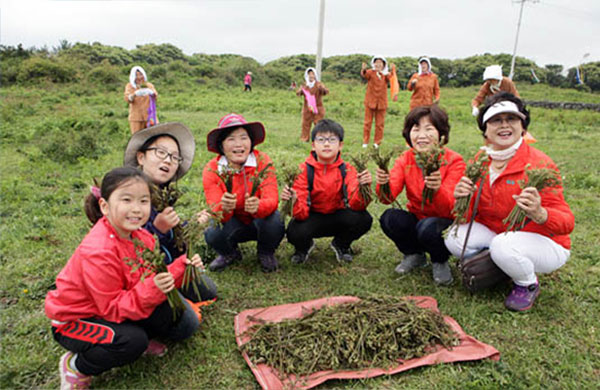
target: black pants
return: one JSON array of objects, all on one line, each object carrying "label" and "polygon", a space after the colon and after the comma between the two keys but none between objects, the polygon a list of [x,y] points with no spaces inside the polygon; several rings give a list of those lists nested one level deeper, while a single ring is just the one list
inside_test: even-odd
[{"label": "black pants", "polygon": [[352,242],[362,236],[371,228],[372,222],[372,216],[366,211],[356,211],[349,209],[342,209],[330,214],[323,214],[314,212],[310,212],[309,216],[306,220],[300,221],[293,219],[289,224],[287,230],[287,235],[288,241],[294,246],[296,250],[306,252],[310,247],[313,238],[334,236],[335,244],[342,248],[349,248]]},{"label": "black pants", "polygon": [[251,93],[252,89],[250,84],[245,84],[244,87],[244,91],[250,91]]},{"label": "black pants", "polygon": [[442,233],[453,221],[449,219],[436,217],[431,217],[418,220],[416,216],[408,211],[397,209],[387,209],[380,218],[381,227],[383,231],[395,244],[401,253],[407,255],[426,252],[430,254],[431,261],[441,263],[446,262],[450,255],[444,243]]},{"label": "black pants", "polygon": [[139,321],[127,321],[120,323],[116,323],[97,318],[91,318],[67,322],[58,326],[53,324],[52,331],[55,340],[62,346],[70,351],[77,353],[75,364],[78,370],[85,375],[97,375],[114,367],[122,366],[133,362],[139,358],[147,348],[150,339],[157,337],[165,337],[175,341],[186,339],[191,336],[200,324],[198,318],[187,302],[183,301],[187,308],[177,320],[173,320],[172,312],[167,300],[155,308],[150,317]]}]

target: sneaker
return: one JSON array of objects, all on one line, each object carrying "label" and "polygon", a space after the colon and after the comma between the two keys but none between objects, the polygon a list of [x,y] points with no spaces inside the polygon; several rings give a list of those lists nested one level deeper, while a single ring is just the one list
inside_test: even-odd
[{"label": "sneaker", "polygon": [[307,252],[305,252],[297,250],[295,252],[290,259],[292,263],[296,264],[300,264],[305,263],[308,259],[310,254],[314,249],[315,248],[315,244],[314,240],[311,240],[311,244],[310,247]]},{"label": "sneaker", "polygon": [[91,382],[92,376],[88,376],[80,373],[71,369],[70,362],[74,355],[72,352],[69,351],[61,356],[59,363],[59,370],[61,382],[60,390],[84,390],[89,388]]},{"label": "sneaker", "polygon": [[372,146],[376,149],[380,148],[379,147],[379,144],[375,144]]},{"label": "sneaker", "polygon": [[267,273],[275,271],[279,268],[279,265],[277,260],[274,254],[259,254],[258,257],[260,261],[262,269],[263,272]]},{"label": "sneaker", "polygon": [[209,264],[209,270],[215,272],[221,271],[233,263],[242,259],[241,253],[236,249],[233,253],[226,255],[220,255]]},{"label": "sneaker", "polygon": [[445,285],[443,286],[449,285],[453,282],[453,278],[449,264],[446,260],[445,262],[441,263],[432,263],[432,271],[434,283],[438,285]]},{"label": "sneaker", "polygon": [[351,249],[349,247],[343,248],[339,246],[335,243],[335,240],[332,240],[330,245],[334,252],[337,260],[339,262],[348,262],[346,263],[352,262],[353,258],[351,253]]},{"label": "sneaker", "polygon": [[404,258],[399,265],[395,267],[395,272],[403,275],[408,273],[417,268],[427,267],[427,261],[425,255],[422,253],[417,253],[415,254],[405,255]]},{"label": "sneaker", "polygon": [[150,339],[147,347],[143,354],[143,355],[147,355],[161,357],[165,355],[168,349],[166,345],[157,341],[153,339]]},{"label": "sneaker", "polygon": [[367,148],[368,146],[368,144],[362,144],[362,148]]},{"label": "sneaker", "polygon": [[539,284],[537,282],[528,286],[520,286],[515,283],[512,290],[505,300],[504,304],[509,310],[518,311],[525,311],[531,308],[540,292]]}]

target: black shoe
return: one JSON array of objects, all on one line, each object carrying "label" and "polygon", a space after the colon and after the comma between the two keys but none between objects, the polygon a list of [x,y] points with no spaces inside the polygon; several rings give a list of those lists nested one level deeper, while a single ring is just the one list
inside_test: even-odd
[{"label": "black shoe", "polygon": [[310,253],[314,250],[315,246],[315,244],[314,240],[311,240],[311,243],[310,247],[307,252],[296,250],[296,252],[292,255],[291,259],[290,259],[292,263],[296,264],[300,264],[304,263],[308,260]]},{"label": "black shoe", "polygon": [[275,254],[259,254],[258,257],[260,261],[262,270],[263,272],[267,273],[276,271],[279,267],[278,261],[277,260],[274,255]]},{"label": "black shoe", "polygon": [[214,272],[218,272],[223,270],[227,267],[233,263],[242,259],[241,253],[236,249],[233,253],[226,255],[220,255],[209,264],[209,270]]},{"label": "black shoe", "polygon": [[339,246],[335,243],[335,239],[334,241],[333,239],[330,245],[334,252],[337,260],[339,261],[337,262],[352,262],[353,258],[352,256],[350,247],[343,248]]}]

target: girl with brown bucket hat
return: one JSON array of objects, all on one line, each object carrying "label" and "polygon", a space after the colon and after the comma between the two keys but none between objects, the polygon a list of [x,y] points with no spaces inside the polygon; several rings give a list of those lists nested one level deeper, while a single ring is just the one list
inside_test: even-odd
[{"label": "girl with brown bucket hat", "polygon": [[207,163],[203,171],[203,183],[206,199],[212,210],[220,216],[221,225],[209,228],[205,234],[206,242],[220,255],[208,265],[211,271],[221,271],[235,261],[241,260],[242,256],[238,248],[238,243],[256,240],[258,256],[263,272],[274,272],[279,266],[274,254],[284,235],[284,226],[278,213],[278,190],[275,170],[268,155],[255,149],[255,146],[263,142],[265,138],[265,127],[259,122],[247,122],[242,115],[231,113],[220,119],[218,127],[207,134],[207,149],[219,155]]}]

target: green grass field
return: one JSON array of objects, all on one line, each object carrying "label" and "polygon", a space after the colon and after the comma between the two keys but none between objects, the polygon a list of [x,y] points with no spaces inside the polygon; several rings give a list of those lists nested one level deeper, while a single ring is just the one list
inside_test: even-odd
[{"label": "green grass field", "polygon": [[[566,197],[576,217],[571,258],[561,270],[540,277],[542,292],[533,310],[522,315],[506,311],[502,302],[509,289],[508,284],[473,296],[458,283],[446,288],[433,286],[429,268],[399,279],[393,270],[401,255],[381,231],[377,219],[386,208],[376,202],[368,208],[375,220],[371,231],[354,244],[355,262],[345,266],[338,265],[326,239],[320,239],[308,265],[294,266],[288,261],[293,249],[284,241],[277,252],[283,269],[273,274],[263,274],[255,257],[254,245],[244,244],[245,261],[212,276],[219,286],[220,300],[206,311],[200,332],[187,342],[169,345],[169,353],[163,358],[144,357],[131,366],[116,369],[94,379],[93,388],[150,388],[253,389],[259,386],[238,351],[234,340],[233,317],[244,309],[312,299],[326,296],[377,293],[397,295],[430,295],[437,299],[442,312],[455,318],[469,334],[499,349],[502,360],[432,366],[393,376],[360,381],[327,382],[319,388],[445,389],[518,388],[570,389],[597,388],[600,378],[600,242],[600,161],[597,147],[600,142],[600,112],[533,109],[530,130],[538,140],[536,146],[551,156],[562,168]],[[43,311],[44,296],[53,285],[56,276],[90,227],[81,207],[94,177],[101,178],[108,170],[121,164],[123,151],[129,136],[126,105],[121,90],[108,91],[82,85],[49,85],[2,88],[1,120],[0,287],[1,331],[0,388],[56,388],[59,383],[57,364],[63,349],[51,338],[49,322]],[[177,209],[182,216],[191,216],[202,196],[201,173],[203,165],[214,156],[205,150],[206,135],[225,113],[236,112],[265,124],[268,139],[259,149],[268,153],[275,162],[302,162],[310,148],[299,141],[301,100],[290,91],[270,89],[244,94],[240,88],[213,87],[182,81],[172,86],[156,85],[160,95],[158,107],[160,121],[179,121],[191,128],[197,139],[197,156],[190,172],[179,184],[187,193],[185,203]],[[364,85],[329,82],[331,94],[324,99],[327,116],[340,122],[346,128],[345,153],[361,149]],[[442,90],[442,106],[448,111],[452,128],[449,147],[468,157],[481,145],[481,135],[470,112],[470,101],[477,87]],[[517,85],[524,99],[538,100],[598,102],[598,95],[546,87]],[[391,103],[387,118],[384,145],[404,145],[401,126],[408,109],[408,92],[402,91],[399,103]],[[452,258],[454,277],[458,278]]]}]

